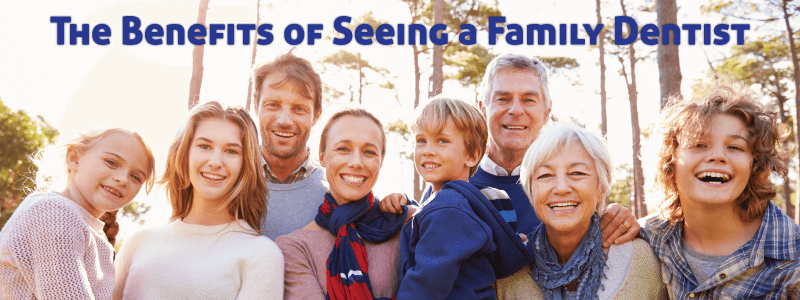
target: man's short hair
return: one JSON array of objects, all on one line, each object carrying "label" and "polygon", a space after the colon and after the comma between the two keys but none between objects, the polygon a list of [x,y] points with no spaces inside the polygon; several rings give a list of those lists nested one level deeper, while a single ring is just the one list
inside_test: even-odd
[{"label": "man's short hair", "polygon": [[289,81],[299,84],[302,88],[302,93],[306,98],[310,98],[314,100],[314,114],[321,112],[322,92],[322,83],[319,74],[314,70],[312,65],[308,60],[296,56],[290,51],[279,56],[272,61],[259,64],[252,69],[252,79],[255,84],[255,88],[253,92],[254,104],[257,110],[260,104],[261,92],[265,78],[274,72],[284,72],[286,77],[272,87],[278,87]]},{"label": "man's short hair", "polygon": [[482,100],[484,105],[488,105],[490,103],[492,91],[492,81],[501,70],[510,69],[514,69],[529,70],[533,72],[540,78],[545,100],[546,107],[550,109],[551,101],[549,86],[548,71],[546,66],[537,58],[530,58],[516,54],[510,54],[506,53],[499,56],[492,60],[489,64],[482,80],[483,90]]},{"label": "man's short hair", "polygon": [[[422,130],[429,132],[438,133],[442,131],[446,125],[448,118],[452,119],[455,126],[463,138],[467,155],[471,155],[479,150],[479,155],[478,160],[482,158],[486,150],[488,138],[488,129],[485,119],[478,109],[469,103],[463,100],[441,96],[436,96],[427,104],[417,110],[415,122],[412,127],[415,132]],[[470,177],[477,170],[478,165],[470,168]]]}]

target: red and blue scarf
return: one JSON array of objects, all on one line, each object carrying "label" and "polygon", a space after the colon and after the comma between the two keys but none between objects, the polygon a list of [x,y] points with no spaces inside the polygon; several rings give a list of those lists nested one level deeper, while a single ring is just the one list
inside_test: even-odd
[{"label": "red and blue scarf", "polygon": [[381,213],[372,192],[360,200],[338,205],[330,193],[325,193],[324,202],[319,208],[315,221],[318,225],[326,229],[336,237],[334,246],[327,260],[327,292],[326,299],[374,299],[371,285],[368,274],[367,254],[363,239],[376,244],[389,240],[401,230],[407,213],[407,208],[403,207],[404,213],[400,214]]}]

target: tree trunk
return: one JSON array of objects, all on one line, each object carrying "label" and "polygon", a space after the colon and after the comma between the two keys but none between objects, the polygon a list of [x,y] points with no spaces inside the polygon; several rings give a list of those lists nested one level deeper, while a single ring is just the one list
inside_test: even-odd
[{"label": "tree trunk", "polygon": [[359,79],[359,86],[358,91],[359,95],[358,99],[359,101],[359,105],[363,104],[362,103],[363,88],[364,84],[363,82],[364,78],[364,74],[363,70],[364,66],[361,65],[361,54],[357,52],[357,55],[359,63],[358,67]]},{"label": "tree trunk", "polygon": [[[247,93],[246,104],[245,108],[249,112],[252,97],[253,93],[253,84],[254,84],[252,76],[248,76],[248,81],[249,81]],[[252,40],[253,45],[252,50],[251,63],[249,71],[251,71],[254,65],[256,59],[258,34],[253,33],[253,42]],[[260,9],[261,5],[260,4],[261,0],[257,0],[257,8],[256,27],[258,27],[260,20]]]},{"label": "tree trunk", "polygon": [[[640,137],[641,135],[638,116],[638,97],[636,89],[636,82],[635,67],[636,61],[634,43],[630,43],[629,47],[630,69],[631,67],[630,78],[630,82],[628,85],[628,79],[625,73],[625,68],[622,57],[620,57],[620,63],[622,64],[623,76],[625,76],[629,96],[631,119],[632,140],[633,160],[634,184],[634,214],[637,218],[641,218],[647,215],[647,209],[644,200],[644,182],[643,173],[640,156]],[[623,16],[628,16],[625,9],[624,0],[619,0],[623,11]],[[633,31],[629,28],[629,33]]]},{"label": "tree trunk", "polygon": [[[606,79],[605,74],[606,68],[604,58],[605,53],[604,46],[605,31],[601,29],[601,35],[598,39],[599,58],[600,74],[600,87],[601,109],[601,130],[603,138],[607,139],[608,129],[608,124],[606,106],[607,99],[605,81]],[[601,9],[601,4],[600,0],[596,0],[596,4],[597,24],[602,24]],[[604,200],[604,207],[608,205],[608,196],[606,196]]]},{"label": "tree trunk", "polygon": [[[791,16],[788,12],[787,6],[789,1],[785,0],[782,3],[782,9],[784,14],[784,18],[787,29],[787,33],[789,42],[792,59],[794,75],[795,93],[796,98],[795,101],[796,114],[795,121],[795,145],[800,145],[800,122],[798,122],[798,118],[800,118],[800,66],[798,66],[798,62],[797,51],[795,47],[795,43],[793,37],[793,31],[790,24],[790,18]],[[794,219],[796,223],[800,224],[800,209],[795,209]],[[797,185],[794,191],[800,191],[800,180],[797,180]],[[800,165],[797,166],[798,174],[800,174]],[[800,159],[800,151],[796,151],[799,159]],[[799,208],[800,208],[800,205],[795,205]],[[800,204],[798,200],[796,204]]]},{"label": "tree trunk", "polygon": [[[606,106],[607,99],[605,82],[606,78],[605,74],[606,68],[604,60],[605,51],[604,48],[604,43],[605,31],[603,30],[598,40],[600,73],[600,86],[601,108],[601,129],[603,137],[607,139],[608,129],[608,124]],[[602,24],[601,9],[601,4],[600,0],[596,0],[597,24]]]},{"label": "tree trunk", "polygon": [[[786,110],[784,106],[787,100],[783,93],[782,87],[780,83],[780,78],[775,78],[774,83],[777,89],[776,94],[776,98],[778,102],[779,115],[782,123],[787,126],[792,126],[787,122],[789,122]],[[782,196],[784,200],[783,210],[785,214],[790,214],[792,205],[791,202],[791,185],[788,173],[783,183],[782,192]],[[783,149],[789,149],[789,145],[787,139],[782,142]],[[775,69],[772,62],[768,61],[770,68]]]},{"label": "tree trunk", "polygon": [[[193,59],[192,76],[190,82],[190,87],[188,103],[188,109],[190,110],[199,103],[199,95],[201,87],[204,68],[203,65],[204,45],[195,45],[192,54]],[[207,11],[209,6],[209,0],[201,0],[198,11],[197,24],[203,24],[205,27]]]},{"label": "tree trunk", "polygon": [[[433,49],[433,73],[431,78],[432,86],[429,95],[434,96],[442,93],[443,83],[443,54],[444,50],[442,46],[436,45],[432,45]],[[444,23],[444,11],[445,9],[444,0],[434,0],[434,24],[440,24]],[[437,38],[441,38],[441,32],[437,32]]]},{"label": "tree trunk", "polygon": [[[663,45],[663,41],[657,45],[657,60],[659,72],[660,94],[661,99],[659,108],[663,109],[669,96],[674,95],[682,97],[680,88],[682,78],[679,60],[679,51],[678,47],[674,42],[674,35],[671,31],[668,38],[668,45]],[[677,9],[676,0],[656,0],[657,24],[660,29],[666,24],[677,24]]]}]

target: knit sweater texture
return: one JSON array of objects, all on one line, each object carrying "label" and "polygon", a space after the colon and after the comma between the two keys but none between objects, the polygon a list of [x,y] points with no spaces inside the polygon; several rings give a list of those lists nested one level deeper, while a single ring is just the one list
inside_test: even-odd
[{"label": "knit sweater texture", "polygon": [[181,220],[175,220],[163,226],[141,230],[125,241],[115,261],[117,276],[114,292],[114,299],[281,299],[283,295],[283,257],[277,245],[270,239],[257,234],[245,221],[239,220],[225,224],[209,226],[185,223]]},{"label": "knit sweater texture", "polygon": [[479,167],[469,181],[471,183],[495,188],[506,192],[511,200],[517,216],[517,232],[525,234],[531,233],[535,227],[541,223],[534,211],[527,196],[524,192],[522,186],[519,182],[520,176],[497,176],[489,173]]},{"label": "knit sweater texture", "polygon": [[[608,267],[605,271],[605,278],[601,281],[602,286],[597,295],[599,300],[656,299],[667,299],[666,287],[661,280],[660,263],[647,242],[641,239],[634,239],[633,241],[620,245],[612,245],[609,251],[607,262]],[[541,289],[531,277],[530,265],[510,277],[497,280],[495,286],[498,299],[503,300],[531,300],[544,299],[544,295]],[[574,296],[568,293],[568,297]]]},{"label": "knit sweater texture", "polygon": [[101,222],[78,204],[56,192],[30,195],[22,202],[0,232],[0,299],[110,299],[114,283],[113,248],[106,239]]},{"label": "knit sweater texture", "polygon": [[274,239],[282,235],[288,234],[303,227],[313,221],[321,204],[327,191],[327,183],[324,169],[310,164],[306,172],[310,172],[306,178],[298,182],[287,184],[279,184],[267,182],[269,193],[267,212],[262,228],[265,236]]},{"label": "knit sweater texture", "polygon": [[[309,230],[299,229],[287,235],[277,237],[276,242],[285,256],[285,268],[284,291],[286,300],[303,299],[324,299],[327,292],[326,277],[326,263],[335,242],[335,237],[327,231],[321,230]],[[380,244],[374,244],[364,240],[367,254],[368,272],[374,297],[392,297],[397,296],[398,252],[400,233],[396,236]]]}]

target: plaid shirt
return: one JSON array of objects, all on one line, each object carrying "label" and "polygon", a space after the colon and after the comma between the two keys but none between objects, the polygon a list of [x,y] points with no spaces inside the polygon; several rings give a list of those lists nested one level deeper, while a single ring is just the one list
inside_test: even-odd
[{"label": "plaid shirt", "polygon": [[277,184],[288,184],[298,182],[306,178],[309,174],[308,170],[310,167],[310,163],[311,159],[309,158],[297,169],[291,174],[283,181],[276,177],[271,171],[266,161],[263,161],[263,166],[265,173],[266,181]]},{"label": "plaid shirt", "polygon": [[668,287],[670,299],[800,299],[800,244],[800,227],[796,224],[770,201],[760,226],[754,237],[734,252],[707,281],[698,284],[681,250],[681,240],[683,228],[683,222],[672,223],[657,216],[648,217],[641,235],[647,240],[662,263],[662,279]]}]

